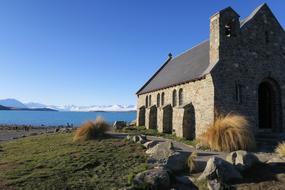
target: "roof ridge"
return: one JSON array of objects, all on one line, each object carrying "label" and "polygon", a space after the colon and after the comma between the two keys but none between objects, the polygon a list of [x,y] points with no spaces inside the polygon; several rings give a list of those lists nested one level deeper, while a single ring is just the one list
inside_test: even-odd
[{"label": "roof ridge", "polygon": [[241,27],[242,27],[250,20],[260,11],[260,9],[266,6],[268,7],[266,3],[263,3],[260,5],[252,11],[249,15],[250,16],[248,16],[244,19],[241,21]]}]

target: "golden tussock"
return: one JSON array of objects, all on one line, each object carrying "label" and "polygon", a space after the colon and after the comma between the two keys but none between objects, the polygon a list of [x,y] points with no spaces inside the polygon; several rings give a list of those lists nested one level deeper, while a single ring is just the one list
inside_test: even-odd
[{"label": "golden tussock", "polygon": [[98,137],[103,136],[110,128],[109,124],[102,118],[101,117],[97,117],[95,121],[88,121],[84,123],[77,129],[73,138],[73,141],[84,141],[88,140],[95,139]]},{"label": "golden tussock", "polygon": [[209,147],[210,149],[218,151],[226,151],[231,152],[229,151],[244,150],[251,150],[255,149],[256,145],[254,136],[250,128],[249,129],[249,124],[247,120],[244,116],[233,114],[229,114],[225,116],[217,116],[215,121],[206,131],[199,139],[203,146]]}]

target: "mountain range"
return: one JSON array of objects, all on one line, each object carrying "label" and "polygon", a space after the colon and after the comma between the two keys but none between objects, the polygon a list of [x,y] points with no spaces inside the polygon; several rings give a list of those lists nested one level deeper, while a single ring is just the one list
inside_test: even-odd
[{"label": "mountain range", "polygon": [[113,105],[98,105],[86,106],[66,105],[61,106],[51,105],[47,105],[39,103],[32,102],[24,103],[18,100],[14,99],[4,99],[0,100],[0,105],[4,108],[14,109],[27,110],[31,109],[32,110],[39,110],[37,109],[43,110],[48,109],[60,111],[76,111],[83,112],[102,111],[111,111],[115,112],[122,111],[135,111],[137,108],[133,105],[117,105],[119,104]]}]

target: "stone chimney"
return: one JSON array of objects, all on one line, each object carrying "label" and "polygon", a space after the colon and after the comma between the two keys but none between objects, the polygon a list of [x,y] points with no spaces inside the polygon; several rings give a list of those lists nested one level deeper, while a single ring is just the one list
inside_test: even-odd
[{"label": "stone chimney", "polygon": [[222,10],[210,17],[210,61],[211,63],[215,63],[222,59],[221,55],[226,54],[229,49],[231,46],[232,42],[236,40],[240,34],[240,26],[239,15],[230,7],[227,8]]}]

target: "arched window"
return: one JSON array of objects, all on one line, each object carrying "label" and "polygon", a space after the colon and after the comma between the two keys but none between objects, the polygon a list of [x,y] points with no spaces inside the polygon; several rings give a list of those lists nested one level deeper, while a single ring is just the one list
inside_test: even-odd
[{"label": "arched window", "polygon": [[177,94],[176,90],[174,90],[172,96],[172,102],[174,108],[177,104]]},{"label": "arched window", "polygon": [[180,107],[183,103],[183,89],[181,89],[183,88],[179,89],[179,105]]},{"label": "arched window", "polygon": [[146,96],[145,103],[146,109],[148,106],[148,96]]},{"label": "arched window", "polygon": [[164,106],[164,98],[165,94],[166,93],[162,92],[161,99],[161,105]]},{"label": "arched window", "polygon": [[157,107],[160,107],[160,94],[158,92],[157,97]]},{"label": "arched window", "polygon": [[149,96],[149,106],[151,106],[152,105],[151,96],[150,94]]}]

